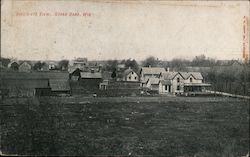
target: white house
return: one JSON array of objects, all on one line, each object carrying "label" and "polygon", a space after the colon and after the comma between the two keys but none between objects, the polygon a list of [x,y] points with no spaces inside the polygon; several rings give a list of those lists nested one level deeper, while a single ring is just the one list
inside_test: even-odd
[{"label": "white house", "polygon": [[127,81],[138,82],[139,81],[139,77],[135,71],[129,67],[129,69],[125,70],[123,76],[123,81]]},{"label": "white house", "polygon": [[200,72],[165,72],[160,74],[159,89],[159,93],[162,94],[166,93],[179,94],[194,92],[203,92],[207,86],[208,87],[212,85],[204,83],[203,82],[203,77]]}]

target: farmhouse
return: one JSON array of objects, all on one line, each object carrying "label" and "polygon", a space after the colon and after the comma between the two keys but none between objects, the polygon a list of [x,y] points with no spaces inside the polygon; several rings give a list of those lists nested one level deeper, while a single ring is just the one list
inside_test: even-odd
[{"label": "farmhouse", "polygon": [[159,92],[160,94],[169,93],[176,94],[191,93],[195,93],[204,92],[206,87],[210,87],[212,85],[204,83],[203,78],[203,77],[200,72],[163,72],[162,74],[161,72],[159,79],[160,79],[159,84]]},{"label": "farmhouse", "polygon": [[133,70],[129,67],[129,69],[125,70],[123,74],[123,81],[129,81],[138,82],[139,80],[139,78],[135,71]]},{"label": "farmhouse", "polygon": [[146,86],[146,82],[147,82],[149,78],[159,78],[160,74],[166,71],[165,70],[164,68],[156,67],[142,67],[140,71],[140,80],[142,87],[145,87]]}]

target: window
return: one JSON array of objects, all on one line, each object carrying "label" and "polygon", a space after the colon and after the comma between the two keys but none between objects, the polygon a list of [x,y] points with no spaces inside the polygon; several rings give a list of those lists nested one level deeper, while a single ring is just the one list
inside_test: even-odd
[{"label": "window", "polygon": [[129,80],[131,80],[131,76],[129,76]]},{"label": "window", "polygon": [[132,74],[134,74],[133,71]]},{"label": "window", "polygon": [[178,90],[180,90],[180,86],[178,84],[177,89]]},{"label": "window", "polygon": [[138,77],[135,77],[135,81],[137,78]]},{"label": "window", "polygon": [[165,85],[165,89],[167,92],[168,87],[167,89],[168,85]]},{"label": "window", "polygon": [[177,80],[178,84],[180,82],[180,78],[178,76]]},{"label": "window", "polygon": [[190,78],[190,82],[192,83],[192,78]]}]

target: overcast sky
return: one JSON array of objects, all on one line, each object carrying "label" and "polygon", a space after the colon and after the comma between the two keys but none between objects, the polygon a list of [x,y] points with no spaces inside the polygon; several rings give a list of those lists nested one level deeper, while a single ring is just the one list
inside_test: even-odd
[{"label": "overcast sky", "polygon": [[[1,18],[1,52],[3,57],[14,57],[20,59],[30,59],[34,60],[53,59],[72,59],[75,57],[86,57],[90,60],[115,59],[127,59],[129,58],[141,60],[151,55],[161,59],[183,58],[190,59],[197,55],[204,54],[208,57],[219,59],[237,59],[242,57],[243,33],[243,16],[249,16],[249,2],[245,1],[215,2],[211,1],[205,2],[186,1],[184,2],[164,1],[155,2],[143,1],[135,2],[131,1],[123,2],[107,1],[103,2],[77,1],[66,1],[28,0],[24,1],[16,0],[5,0],[1,2],[2,11]],[[56,12],[63,13],[78,12],[81,16],[74,17],[70,16],[54,16]],[[22,13],[47,12],[51,16],[26,16]]]}]

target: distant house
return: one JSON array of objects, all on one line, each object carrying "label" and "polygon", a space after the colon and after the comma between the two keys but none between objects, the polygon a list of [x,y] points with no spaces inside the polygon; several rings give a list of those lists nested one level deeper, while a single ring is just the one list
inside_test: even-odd
[{"label": "distant house", "polygon": [[19,68],[19,72],[30,72],[32,67],[29,63],[25,62],[24,62],[20,64]]},{"label": "distant house", "polygon": [[140,71],[140,80],[142,87],[144,87],[149,78],[159,78],[160,74],[166,71],[164,68],[156,67],[142,67]]},{"label": "distant house", "polygon": [[83,71],[86,70],[87,66],[88,68],[88,62],[87,58],[77,58],[77,59],[70,61],[68,67],[68,72],[71,73],[77,69],[79,69]]},{"label": "distant house", "polygon": [[139,81],[139,77],[134,70],[129,67],[129,69],[125,70],[123,74],[123,81],[129,81],[138,82]]},{"label": "distant house", "polygon": [[204,92],[205,88],[212,86],[209,84],[207,84],[203,82],[203,77],[200,72],[163,72],[165,73],[161,73],[159,79],[160,79],[159,84],[159,93],[161,94],[168,93],[179,94],[195,92]]},{"label": "distant house", "polygon": [[10,62],[8,65],[8,68],[12,69],[14,71],[18,71],[19,67],[19,64],[17,62],[13,61],[14,62]]}]

